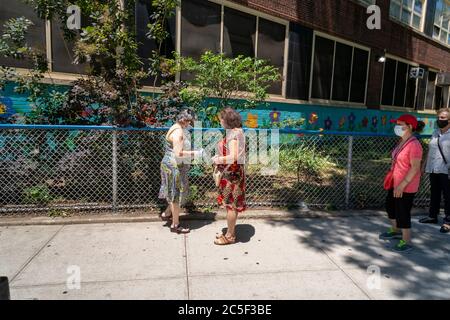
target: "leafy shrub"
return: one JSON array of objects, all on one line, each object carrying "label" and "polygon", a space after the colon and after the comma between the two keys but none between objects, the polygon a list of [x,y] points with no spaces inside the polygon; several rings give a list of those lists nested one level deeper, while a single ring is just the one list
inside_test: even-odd
[{"label": "leafy shrub", "polygon": [[336,166],[336,164],[332,162],[328,156],[318,153],[312,148],[302,145],[293,145],[280,150],[279,158],[281,170],[284,172],[296,172],[298,180],[300,181],[302,177],[309,179],[315,177],[320,180],[322,175],[329,169]]},{"label": "leafy shrub", "polygon": [[45,205],[49,203],[52,199],[50,192],[47,186],[43,184],[31,187],[24,190],[25,202],[31,204],[41,205]]},{"label": "leafy shrub", "polygon": [[[190,93],[182,93],[193,100],[202,121],[206,122],[206,126],[217,127],[219,123],[217,116],[221,109],[227,106],[232,106],[238,109],[251,109],[264,102],[268,95],[267,90],[274,82],[279,81],[281,77],[277,68],[269,64],[268,61],[240,55],[234,58],[227,57],[223,54],[215,54],[208,50],[201,56],[199,61],[186,57],[175,56],[180,70],[188,72],[193,75],[193,80],[188,81]],[[220,98],[215,101],[206,102],[207,97]],[[197,103],[200,101],[204,103]]]}]

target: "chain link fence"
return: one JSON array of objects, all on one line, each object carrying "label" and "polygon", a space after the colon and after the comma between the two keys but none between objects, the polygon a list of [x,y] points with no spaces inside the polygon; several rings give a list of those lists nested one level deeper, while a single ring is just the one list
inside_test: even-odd
[{"label": "chain link fence", "polygon": [[[123,212],[162,207],[166,203],[158,198],[160,183],[160,162],[164,154],[163,139],[167,129],[128,129],[108,127],[0,125],[0,214],[35,213],[46,213],[61,210],[79,211],[92,210]],[[290,208],[314,208],[331,210],[344,209],[378,209],[384,207],[385,192],[382,187],[384,176],[390,165],[390,152],[397,141],[395,137],[383,135],[308,132],[279,130],[279,150],[274,156],[279,156],[278,172],[272,176],[263,172],[269,164],[253,163],[247,165],[247,203],[250,208],[285,207]],[[217,192],[212,177],[212,165],[193,161],[190,172],[190,200],[188,209],[215,209]],[[260,159],[263,151],[259,150],[264,143],[270,144],[274,135],[271,130],[253,130],[247,136],[247,159],[258,149]],[[425,207],[429,202],[429,181],[425,175],[415,201],[416,206]],[[203,148],[216,143],[203,138]],[[421,137],[425,152],[429,138]]]}]

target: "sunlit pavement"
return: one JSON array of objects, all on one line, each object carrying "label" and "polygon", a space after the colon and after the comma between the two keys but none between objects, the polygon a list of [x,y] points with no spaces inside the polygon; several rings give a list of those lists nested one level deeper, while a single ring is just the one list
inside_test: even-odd
[{"label": "sunlit pavement", "polygon": [[223,247],[214,245],[213,239],[226,225],[226,221],[186,221],[192,232],[186,236],[170,233],[164,222],[110,223],[92,224],[9,226],[0,227],[0,274],[9,277],[12,299],[230,299],[450,299],[450,235],[439,234],[439,225],[420,225],[416,216],[413,223],[414,251],[401,254],[391,251],[394,242],[379,240],[377,235],[388,227],[386,219],[378,216],[350,217],[287,219],[239,219],[237,229],[238,243]]}]

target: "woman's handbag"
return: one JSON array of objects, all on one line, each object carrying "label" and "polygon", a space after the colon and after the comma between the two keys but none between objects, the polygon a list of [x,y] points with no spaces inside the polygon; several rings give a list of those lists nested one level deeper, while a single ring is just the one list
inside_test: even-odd
[{"label": "woman's handbag", "polygon": [[218,187],[222,178],[223,174],[223,172],[218,169],[218,166],[214,166],[213,169],[213,177],[216,187]]},{"label": "woman's handbag", "polygon": [[222,179],[224,171],[226,171],[230,166],[231,165],[226,166],[224,170],[220,170],[218,166],[216,165],[214,165],[213,170],[213,177],[216,187],[219,187],[220,183],[220,182]]}]

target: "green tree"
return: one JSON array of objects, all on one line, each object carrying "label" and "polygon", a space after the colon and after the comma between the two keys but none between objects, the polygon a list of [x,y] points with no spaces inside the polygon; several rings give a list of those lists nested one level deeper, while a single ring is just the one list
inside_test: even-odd
[{"label": "green tree", "polygon": [[34,25],[31,21],[23,17],[9,19],[4,25],[4,31],[0,38],[0,57],[9,58],[26,61],[31,64],[31,68],[26,73],[19,72],[14,68],[4,66],[0,66],[0,92],[3,91],[7,83],[12,82],[16,82],[14,89],[15,92],[28,95],[27,100],[37,107],[45,105],[52,99],[53,92],[49,92],[46,87],[42,82],[44,75],[48,70],[48,63],[44,52],[35,49],[29,46],[26,41],[26,34],[29,28]]},{"label": "green tree", "polygon": [[150,22],[147,26],[148,28],[147,37],[155,41],[157,49],[152,51],[152,54],[149,60],[150,64],[149,74],[154,77],[153,85],[155,88],[160,76],[163,80],[167,79],[174,75],[176,71],[174,61],[171,57],[167,57],[161,54],[162,47],[164,42],[170,35],[167,29],[168,20],[175,15],[177,6],[180,6],[180,0],[152,0],[152,5],[155,10],[149,18]]},{"label": "green tree", "polygon": [[[245,57],[241,55],[235,58],[229,58],[221,54],[217,54],[207,51],[197,61],[189,57],[176,56],[177,62],[180,71],[187,71],[193,75],[193,80],[187,82],[191,85],[181,94],[186,100],[191,100],[196,107],[198,112],[208,125],[214,126],[218,125],[217,113],[226,106],[233,106],[239,109],[250,109],[254,108],[259,104],[265,101],[268,95],[267,91],[271,84],[280,80],[280,75],[278,69],[265,60],[249,57]],[[217,102],[200,103],[200,101],[205,102],[207,97],[212,98],[218,98]]]}]

